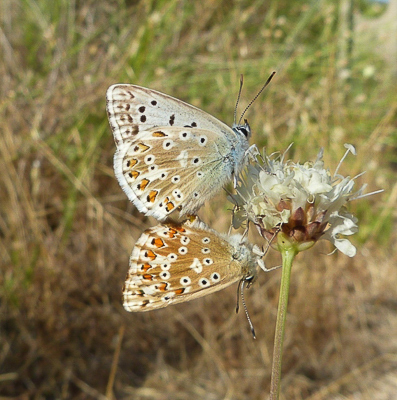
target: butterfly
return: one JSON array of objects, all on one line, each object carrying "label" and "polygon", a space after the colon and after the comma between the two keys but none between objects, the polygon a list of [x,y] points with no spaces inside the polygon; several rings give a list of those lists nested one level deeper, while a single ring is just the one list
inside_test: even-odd
[{"label": "butterfly", "polygon": [[242,240],[242,236],[238,234],[232,236],[222,235],[210,228],[196,217],[192,217],[183,223],[170,223],[160,224],[145,231],[137,241],[130,257],[130,266],[123,289],[123,306],[128,311],[144,312],[191,300],[222,289],[238,281],[250,284],[256,279],[258,266],[267,271],[261,258],[262,254],[256,247]]},{"label": "butterfly", "polygon": [[207,113],[180,100],[154,90],[130,84],[116,84],[109,87],[106,96],[106,106],[109,121],[117,148],[114,158],[115,175],[123,190],[139,211],[160,221],[164,221],[172,213],[179,210],[179,218],[193,214],[234,176],[236,178],[244,166],[248,155],[255,151],[255,146],[248,147],[251,131],[248,123],[245,119],[243,124],[235,123],[230,127]]}]

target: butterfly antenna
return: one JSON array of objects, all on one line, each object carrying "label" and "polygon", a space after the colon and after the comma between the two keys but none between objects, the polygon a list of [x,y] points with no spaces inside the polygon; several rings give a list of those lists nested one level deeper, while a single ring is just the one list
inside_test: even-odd
[{"label": "butterfly antenna", "polygon": [[234,124],[236,123],[237,109],[239,102],[242,90],[243,84],[243,74],[241,74],[240,77],[240,85],[237,99],[234,112]]},{"label": "butterfly antenna", "polygon": [[246,281],[247,280],[243,278],[240,282],[241,282],[241,298],[243,306],[248,322],[250,326],[251,332],[253,336],[254,339],[256,339],[256,336],[253,324],[249,315],[247,307],[245,302],[244,295],[244,285]]},{"label": "butterfly antenna", "polygon": [[237,291],[237,297],[236,310],[236,314],[238,313],[239,309],[239,304],[240,288],[242,283],[244,279],[244,278],[240,280],[238,284]]},{"label": "butterfly antenna", "polygon": [[[247,106],[244,110],[239,120],[238,125],[240,125],[240,123],[244,116],[246,112],[256,100],[260,95],[263,91],[268,85],[276,73],[276,71],[273,71],[271,75],[269,77],[266,82],[257,94],[253,99]],[[235,112],[236,114],[236,109]]]}]

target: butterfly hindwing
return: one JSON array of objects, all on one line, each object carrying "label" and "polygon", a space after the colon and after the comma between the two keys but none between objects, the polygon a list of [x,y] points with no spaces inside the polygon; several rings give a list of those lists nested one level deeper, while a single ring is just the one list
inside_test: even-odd
[{"label": "butterfly hindwing", "polygon": [[219,290],[237,281],[250,276],[255,276],[257,261],[247,244],[240,244],[241,236],[231,237],[225,237],[212,230],[196,218],[193,222],[188,221],[183,224],[161,224],[147,230],[143,233],[136,243],[130,258],[130,267],[123,290],[123,305],[127,311],[148,311],[164,307],[168,305],[187,301]]},{"label": "butterfly hindwing", "polygon": [[232,150],[224,136],[208,131],[195,128],[161,127],[139,133],[133,142],[126,142],[118,148],[115,157],[114,166],[117,178],[124,191],[142,213],[153,216],[159,220],[164,220],[169,214],[178,209],[181,215],[192,214],[209,198],[230,179],[234,170],[234,157],[239,158],[241,149]]}]

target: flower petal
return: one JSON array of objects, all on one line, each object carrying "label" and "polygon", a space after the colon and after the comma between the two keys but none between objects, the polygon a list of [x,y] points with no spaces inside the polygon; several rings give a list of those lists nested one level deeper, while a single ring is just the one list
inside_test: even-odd
[{"label": "flower petal", "polygon": [[333,242],[334,246],[340,251],[349,257],[354,257],[356,254],[356,250],[355,246],[353,246],[349,240],[345,239],[335,239]]}]

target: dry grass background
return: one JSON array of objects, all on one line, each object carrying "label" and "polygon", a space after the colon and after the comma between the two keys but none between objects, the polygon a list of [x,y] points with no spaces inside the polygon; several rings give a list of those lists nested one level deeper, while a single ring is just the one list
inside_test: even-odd
[{"label": "dry grass background", "polygon": [[[395,175],[397,114],[395,66],[376,52],[377,42],[362,43],[359,36],[348,37],[356,26],[350,24],[348,1],[218,1],[89,1],[3,0],[0,5],[0,76],[0,172],[0,314],[0,399],[266,399],[269,391],[271,359],[280,271],[260,275],[259,280],[245,295],[258,338],[253,340],[243,313],[235,315],[235,287],[193,302],[141,315],[125,313],[120,303],[122,283],[127,271],[129,253],[142,230],[156,223],[141,216],[125,197],[113,176],[112,159],[115,148],[105,114],[105,92],[110,83],[129,82],[158,89],[197,105],[230,124],[241,72],[246,77],[242,102],[246,104],[274,69],[279,72],[267,91],[246,115],[255,134],[252,141],[273,151],[283,150],[294,140],[290,156],[294,161],[312,159],[323,145],[327,163],[333,170],[344,151],[343,142],[355,143],[359,155],[346,160],[341,172],[353,176],[365,169],[368,191],[384,188],[386,192],[350,205],[360,219],[360,233],[352,239],[360,250],[353,260],[341,254],[325,256],[331,249],[323,244],[298,257],[293,273],[283,369],[282,398],[315,400],[344,399],[397,399],[397,283],[394,221],[397,190]],[[226,231],[231,217],[223,193],[200,210],[201,217],[218,231]],[[278,254],[269,254],[267,265],[279,264]]]}]

